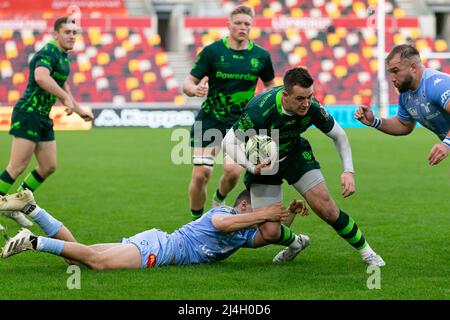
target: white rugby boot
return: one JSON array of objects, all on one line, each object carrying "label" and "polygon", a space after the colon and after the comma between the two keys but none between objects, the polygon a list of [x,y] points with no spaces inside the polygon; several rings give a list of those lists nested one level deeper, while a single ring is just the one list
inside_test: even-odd
[{"label": "white rugby boot", "polygon": [[29,220],[28,220],[24,214],[22,212],[18,211],[2,211],[4,212],[0,212],[0,216],[1,215],[5,216],[14,220],[20,225],[23,227],[30,227],[34,224]]},{"label": "white rugby boot", "polygon": [[19,192],[0,197],[0,211],[20,211],[25,212],[33,206],[36,206],[36,204],[32,191],[26,189]]},{"label": "white rugby boot", "polygon": [[24,228],[18,232],[15,236],[7,240],[2,250],[1,257],[6,258],[19,253],[29,250],[34,250],[29,236],[35,236],[32,232]]},{"label": "white rugby boot", "polygon": [[297,240],[297,246],[293,247],[287,247],[281,251],[273,258],[273,262],[276,263],[291,261],[304,249],[310,244],[310,238],[306,235],[299,234]]},{"label": "white rugby boot", "polygon": [[386,265],[385,261],[379,255],[375,253],[374,253],[363,259],[366,264],[370,266],[372,265],[373,266],[381,267]]}]

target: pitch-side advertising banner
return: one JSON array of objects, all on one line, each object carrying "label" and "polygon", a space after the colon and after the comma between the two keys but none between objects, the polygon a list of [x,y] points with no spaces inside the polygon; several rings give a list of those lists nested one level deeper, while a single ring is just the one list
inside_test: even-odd
[{"label": "pitch-side advertising banner", "polygon": [[[92,127],[92,122],[86,122],[77,115],[73,114],[69,116],[66,115],[65,108],[56,106],[58,107],[53,107],[50,114],[50,118],[53,119],[54,125],[54,130],[58,131],[67,130],[90,130]],[[11,118],[13,107],[8,107],[0,106],[0,131],[9,131],[11,122]],[[86,109],[88,107],[82,106]]]}]

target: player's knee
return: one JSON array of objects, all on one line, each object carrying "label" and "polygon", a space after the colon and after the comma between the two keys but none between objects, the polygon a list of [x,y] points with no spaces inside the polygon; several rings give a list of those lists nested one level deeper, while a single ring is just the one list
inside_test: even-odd
[{"label": "player's knee", "polygon": [[192,176],[192,183],[197,186],[199,187],[203,186],[207,184],[211,176],[211,174],[210,170],[204,169],[206,170],[195,170]]},{"label": "player's knee", "polygon": [[224,179],[226,179],[231,182],[236,182],[239,180],[240,176],[240,172],[241,172],[240,168],[236,168],[230,167],[232,168],[224,168],[224,174],[223,172]]},{"label": "player's knee", "polygon": [[48,165],[41,169],[43,169],[43,174],[44,176],[48,176],[52,174],[56,171],[56,164],[52,164]]},{"label": "player's knee", "polygon": [[97,252],[95,253],[94,253],[87,259],[86,264],[90,269],[97,270],[105,270],[107,265],[105,260],[104,259],[102,254]]},{"label": "player's knee", "polygon": [[323,220],[328,223],[332,223],[336,221],[339,215],[339,210],[333,201],[330,199],[331,200],[321,203],[320,205],[316,210],[316,212],[322,220]]},{"label": "player's knee", "polygon": [[259,230],[261,231],[261,235],[264,240],[270,243],[273,243],[277,241],[280,237],[280,229],[279,227],[277,228],[272,228],[264,230],[265,231]]},{"label": "player's knee", "polygon": [[24,162],[19,162],[17,163],[9,163],[6,169],[11,176],[11,177],[15,178],[22,174],[25,170],[27,167],[28,163]]}]

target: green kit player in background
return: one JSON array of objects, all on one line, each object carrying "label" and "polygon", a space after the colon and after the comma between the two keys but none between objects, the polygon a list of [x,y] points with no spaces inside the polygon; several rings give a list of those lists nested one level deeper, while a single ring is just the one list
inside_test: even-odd
[{"label": "green kit player in background", "polygon": [[[227,131],[241,115],[247,102],[254,96],[258,78],[261,78],[265,89],[273,88],[274,84],[274,72],[270,55],[266,50],[252,42],[249,37],[254,14],[252,8],[245,6],[239,6],[230,13],[228,23],[229,35],[205,47],[198,56],[190,73],[184,81],[183,90],[186,95],[206,98],[191,130],[191,147],[193,147],[193,162],[194,166],[191,181],[189,187],[189,194],[192,219],[197,219],[202,215],[206,198],[206,187],[211,175],[215,157],[220,149],[221,142]],[[224,170],[213,200],[213,207],[223,203],[225,198],[238,182],[242,168],[225,155],[224,160]]]},{"label": "green kit player in background", "polygon": [[[74,112],[86,121],[91,121],[93,117],[92,112],[82,108],[75,102],[67,82],[70,71],[70,62],[67,52],[73,49],[78,28],[74,20],[68,17],[61,17],[54,22],[54,39],[48,43],[34,55],[29,64],[29,81],[23,96],[15,105],[12,114],[10,134],[13,136],[9,163],[4,171],[0,175],[0,195],[6,195],[15,181],[25,170],[34,154],[36,158],[38,165],[30,174],[26,176],[18,190],[27,189],[35,191],[56,168],[56,145],[53,127],[53,122],[49,117],[50,112],[57,99],[65,106],[68,116]],[[30,222],[26,220],[20,212],[11,212],[3,214],[14,219],[19,223],[25,226],[29,226]]]},{"label": "green kit player in background", "polygon": [[[343,172],[341,176],[342,194],[346,198],[355,192],[354,172],[351,149],[346,133],[313,96],[313,80],[306,68],[294,68],[286,72],[283,81],[283,86],[277,87],[255,97],[248,103],[245,113],[228,132],[223,141],[224,151],[235,161],[247,169],[244,181],[251,194],[251,201],[255,209],[282,200],[282,184],[284,179],[301,194],[314,212],[360,253],[363,260],[370,265],[385,266],[383,259],[372,250],[358,226],[351,217],[339,209],[329,193],[318,163],[315,159],[309,142],[300,135],[313,125],[333,140],[342,162]],[[273,172],[263,172],[264,167],[269,165],[264,163],[256,165],[247,160],[242,146],[248,136],[264,133],[275,137],[274,132],[278,133],[278,138],[274,138],[278,146],[278,161],[272,161]],[[262,237],[268,241],[279,238],[280,223],[268,223],[259,227]],[[293,255],[299,253],[290,245],[274,257],[274,262],[290,261]]]}]

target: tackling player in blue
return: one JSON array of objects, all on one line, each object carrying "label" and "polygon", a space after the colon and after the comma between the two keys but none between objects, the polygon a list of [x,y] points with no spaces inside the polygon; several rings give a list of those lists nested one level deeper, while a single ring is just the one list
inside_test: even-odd
[{"label": "tackling player in blue", "polygon": [[[285,245],[281,242],[269,242],[263,238],[257,226],[269,222],[281,222],[289,227],[297,214],[305,215],[309,212],[303,201],[294,199],[287,209],[278,203],[256,209],[252,209],[250,201],[250,193],[246,191],[241,192],[236,199],[234,208],[224,206],[220,206],[210,210],[199,219],[189,223],[169,234],[158,229],[148,230],[131,237],[122,239],[121,243],[108,243],[96,244],[88,246],[77,242],[72,242],[73,236],[63,224],[37,205],[31,191],[25,190],[18,193],[0,198],[0,210],[19,210],[23,212],[41,227],[45,233],[45,237],[35,235],[27,229],[23,229],[15,236],[7,240],[2,250],[1,257],[5,258],[27,250],[33,250],[45,252],[64,257],[71,265],[80,263],[92,269],[134,269],[158,267],[165,265],[182,265],[206,263],[211,263],[225,259],[242,247],[255,248],[261,247],[271,243]],[[298,235],[302,240],[298,244],[294,257],[302,250],[309,245],[309,238],[304,235]],[[282,230],[280,227],[280,239],[282,239]]]},{"label": "tackling player in blue", "polygon": [[393,48],[386,59],[387,70],[394,85],[400,93],[399,98],[397,115],[393,117],[380,119],[376,118],[368,106],[360,106],[354,115],[355,119],[368,126],[373,127],[387,134],[399,136],[411,133],[414,129],[417,122],[436,134],[441,141],[433,146],[428,157],[429,165],[436,165],[445,159],[450,152],[450,75],[425,67],[422,63],[418,50],[410,45],[403,44]]}]

